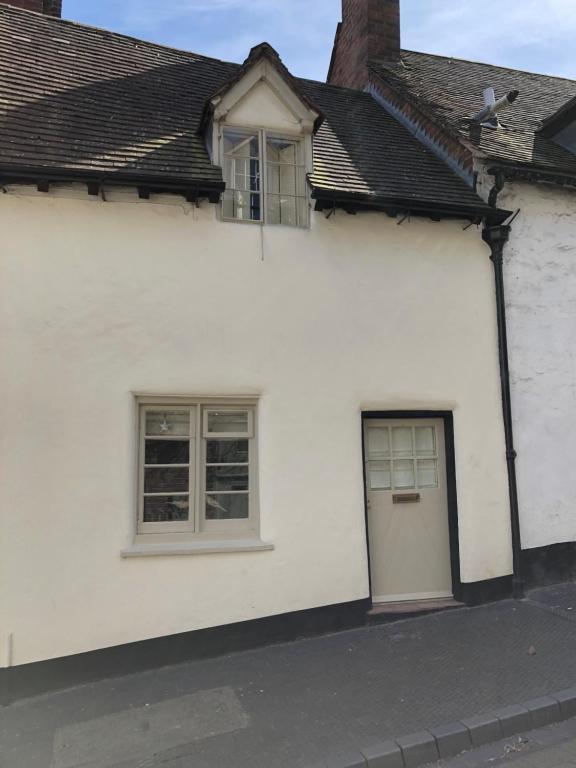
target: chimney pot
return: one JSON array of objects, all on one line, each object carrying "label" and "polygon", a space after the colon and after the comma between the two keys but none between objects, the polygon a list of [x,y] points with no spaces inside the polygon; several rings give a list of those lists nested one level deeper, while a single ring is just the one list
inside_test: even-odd
[{"label": "chimney pot", "polygon": [[355,88],[364,88],[368,82],[368,63],[372,60],[399,61],[401,44],[400,29],[400,0],[342,0],[342,21],[337,31],[328,78],[328,83]]}]

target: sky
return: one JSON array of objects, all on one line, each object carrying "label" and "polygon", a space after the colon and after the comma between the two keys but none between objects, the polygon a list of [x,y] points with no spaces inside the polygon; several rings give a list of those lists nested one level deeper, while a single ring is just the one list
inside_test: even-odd
[{"label": "sky", "polygon": [[[273,45],[294,75],[325,81],[336,26],[341,14],[341,0],[64,0],[64,17],[167,45],[234,62],[242,62],[253,45],[266,41]],[[404,48],[487,62],[510,67],[576,79],[576,0],[424,0],[402,0],[402,44]]]}]

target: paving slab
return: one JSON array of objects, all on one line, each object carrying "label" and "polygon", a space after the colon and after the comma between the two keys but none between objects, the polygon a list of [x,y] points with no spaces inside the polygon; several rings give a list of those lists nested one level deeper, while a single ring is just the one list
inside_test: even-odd
[{"label": "paving slab", "polygon": [[77,768],[241,768],[311,768],[329,765],[330,755],[352,756],[353,760],[371,746],[543,697],[576,684],[576,622],[532,600],[519,602],[507,601],[477,608],[458,610],[210,659],[87,685],[16,703],[0,710],[0,763],[3,768]]}]

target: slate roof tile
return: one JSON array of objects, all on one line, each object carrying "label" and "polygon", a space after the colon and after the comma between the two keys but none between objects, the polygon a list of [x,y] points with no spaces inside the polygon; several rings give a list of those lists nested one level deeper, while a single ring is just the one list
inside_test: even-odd
[{"label": "slate roof tile", "polygon": [[402,50],[400,65],[372,62],[373,69],[417,100],[434,115],[464,137],[470,137],[470,119],[482,109],[484,88],[495,87],[497,98],[516,88],[521,93],[514,105],[501,114],[501,121],[505,127],[497,130],[483,128],[477,147],[489,157],[507,164],[515,164],[562,173],[576,173],[576,156],[572,154],[538,132],[541,124],[576,96],[576,81],[442,56]]},{"label": "slate roof tile", "polygon": [[[222,185],[221,169],[212,164],[199,128],[207,100],[239,72],[240,66],[86,26],[0,5],[0,177],[7,178],[23,169],[47,173],[74,172],[122,182],[176,180],[184,186]],[[369,94],[299,79],[299,86],[325,118],[314,140],[315,168],[310,180],[317,194],[361,195],[373,200],[387,198],[460,207],[487,208],[471,188],[379,106]]]}]

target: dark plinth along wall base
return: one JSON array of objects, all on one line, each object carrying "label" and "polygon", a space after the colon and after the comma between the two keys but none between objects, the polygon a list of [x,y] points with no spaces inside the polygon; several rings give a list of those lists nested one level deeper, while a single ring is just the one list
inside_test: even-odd
[{"label": "dark plinth along wall base", "polygon": [[[122,676],[197,659],[207,658],[293,640],[379,623],[368,613],[372,607],[370,598],[317,608],[148,640],[46,661],[0,670],[0,705],[6,705],[18,700],[98,680]],[[483,582],[461,584],[456,599],[470,607],[512,596],[512,580],[510,576]],[[401,620],[421,615],[422,610],[390,616],[388,620]]]},{"label": "dark plinth along wall base", "polygon": [[274,643],[287,641],[362,626],[371,604],[369,599],[290,613],[138,642],[51,660],[4,669],[0,669],[0,705],[7,705],[17,700],[97,680],[121,676],[197,659],[213,657],[236,651],[251,649]]},{"label": "dark plinth along wall base", "polygon": [[512,597],[513,581],[513,577],[511,575],[484,581],[471,583],[462,583],[455,598],[469,606],[474,606],[497,601],[498,600]]},{"label": "dark plinth along wall base", "polygon": [[522,551],[522,570],[525,581],[528,587],[547,586],[563,582],[576,580],[576,542],[566,542]]}]

